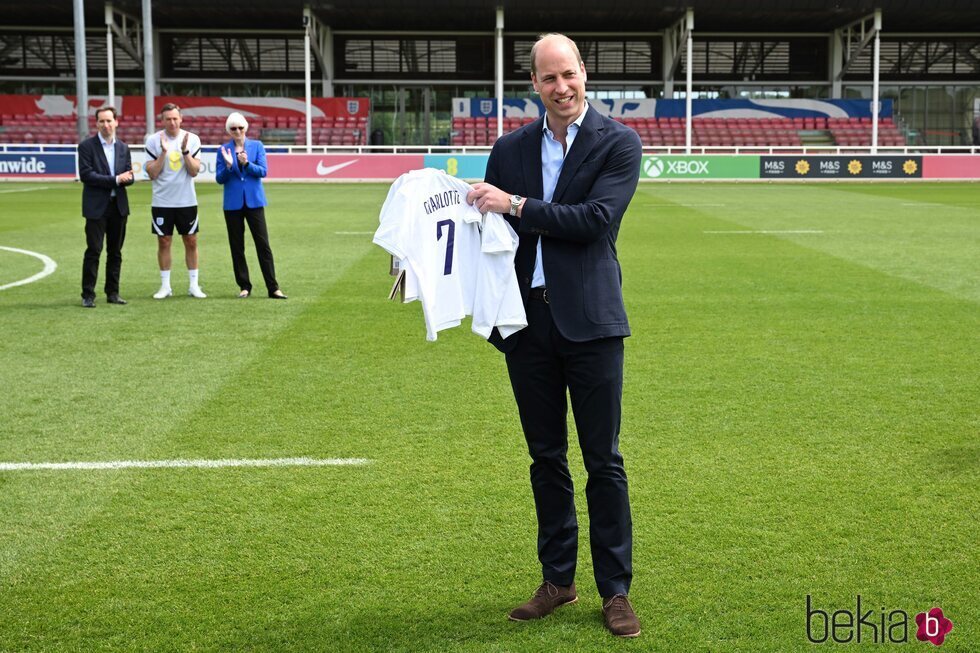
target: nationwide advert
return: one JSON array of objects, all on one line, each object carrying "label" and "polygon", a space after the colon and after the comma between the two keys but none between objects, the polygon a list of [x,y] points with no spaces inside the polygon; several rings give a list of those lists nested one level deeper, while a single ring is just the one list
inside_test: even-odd
[{"label": "nationwide advert", "polygon": [[74,153],[6,152],[0,154],[0,178],[14,178],[23,180],[60,178],[69,179],[74,178],[76,173],[76,158]]}]

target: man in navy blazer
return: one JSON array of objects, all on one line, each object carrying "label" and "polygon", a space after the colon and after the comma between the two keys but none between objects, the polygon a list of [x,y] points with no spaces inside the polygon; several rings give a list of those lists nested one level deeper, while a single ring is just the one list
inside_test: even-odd
[{"label": "man in navy blazer", "polygon": [[83,184],[82,211],[86,221],[85,229],[87,246],[83,261],[82,280],[82,306],[88,308],[95,308],[95,290],[101,253],[105,242],[107,251],[105,290],[108,302],[123,305],[128,303],[118,295],[122,257],[121,253],[126,233],[127,218],[130,212],[126,187],[135,182],[129,146],[116,138],[117,118],[115,107],[102,107],[96,111],[98,134],[81,142],[78,148],[79,179]]},{"label": "man in navy blazer", "polygon": [[570,397],[588,477],[586,488],[594,573],[607,626],[616,636],[633,637],[640,633],[640,624],[627,597],[632,579],[632,525],[624,463],[618,447],[623,376],[623,340],[630,332],[623,301],[616,243],[621,221],[637,186],[642,146],[635,132],[589,108],[585,95],[586,69],[575,43],[563,35],[551,34],[539,38],[531,52],[532,82],[546,110],[544,117],[497,140],[489,157],[485,182],[476,184],[467,199],[481,210],[506,214],[521,239],[514,263],[528,318],[528,327],[504,340],[495,331],[490,340],[504,353],[532,463],[530,473],[538,524],[538,553],[544,581],[529,601],[510,612],[510,618],[521,622],[546,616],[560,606],[578,600],[574,584],[577,553],[577,525],[572,481],[567,462],[567,390]]}]

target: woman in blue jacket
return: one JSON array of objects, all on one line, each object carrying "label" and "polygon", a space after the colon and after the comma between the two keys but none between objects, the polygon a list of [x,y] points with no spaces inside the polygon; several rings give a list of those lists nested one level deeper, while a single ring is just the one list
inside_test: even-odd
[{"label": "woman in blue jacket", "polygon": [[238,112],[232,112],[226,120],[226,129],[233,139],[221,146],[217,159],[216,172],[216,181],[224,186],[223,206],[236,282],[240,289],[239,298],[247,298],[252,290],[244,248],[244,230],[246,221],[252,236],[269,297],[275,299],[287,299],[276,281],[273,256],[269,242],[264,209],[267,204],[262,182],[267,173],[267,167],[265,150],[261,141],[246,139],[248,124],[244,116]]}]

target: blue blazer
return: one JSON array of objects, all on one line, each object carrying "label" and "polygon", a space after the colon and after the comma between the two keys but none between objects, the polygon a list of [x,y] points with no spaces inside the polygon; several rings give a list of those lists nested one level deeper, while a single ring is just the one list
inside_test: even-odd
[{"label": "blue blazer", "polygon": [[[543,260],[550,307],[556,327],[565,338],[579,342],[630,335],[621,286],[621,271],[617,257],[616,242],[622,218],[637,187],[642,153],[641,143],[636,132],[590,108],[566,157],[551,202],[543,201],[541,154],[543,118],[498,139],[489,157],[485,181],[509,193],[526,197],[521,218],[506,216],[520,237],[515,266],[522,297],[527,304],[535,261],[537,240],[541,237]],[[519,331],[504,341],[495,330],[489,341],[502,351],[512,351],[523,333]]]},{"label": "blue blazer", "polygon": [[233,162],[231,168],[227,165],[220,150],[217,152],[216,169],[216,181],[224,186],[223,209],[228,210],[238,210],[244,208],[259,208],[267,205],[262,179],[267,173],[267,166],[265,150],[262,141],[246,139],[244,145],[249,163],[242,169],[234,153],[235,145],[233,140],[223,144],[222,147],[227,148],[232,152]]},{"label": "blue blazer", "polygon": [[[98,135],[83,140],[78,149],[78,159],[79,179],[83,183],[82,204],[83,216],[87,219],[98,219],[102,217],[109,204],[112,191],[115,190],[117,207],[121,216],[128,216],[130,212],[126,187],[136,180],[122,186],[116,186],[115,176],[111,173]],[[131,153],[128,145],[117,138],[114,142],[115,159],[114,164],[117,174],[132,169]]]}]

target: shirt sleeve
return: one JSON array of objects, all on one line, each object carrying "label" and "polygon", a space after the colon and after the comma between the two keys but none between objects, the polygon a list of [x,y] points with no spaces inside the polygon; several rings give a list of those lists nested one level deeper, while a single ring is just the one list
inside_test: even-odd
[{"label": "shirt sleeve", "polygon": [[409,303],[420,299],[420,293],[418,279],[413,267],[409,261],[404,260],[400,263],[405,271],[404,284],[404,303]]},{"label": "shirt sleeve", "polygon": [[144,144],[144,148],[147,155],[154,160],[159,156],[160,150],[159,139],[157,138],[157,134],[152,134],[147,137]]},{"label": "shirt sleeve", "polygon": [[486,214],[483,224],[481,248],[482,253],[493,253],[516,252],[518,238],[512,227],[508,224],[501,214],[491,212]]},{"label": "shirt sleeve", "polygon": [[380,224],[373,238],[373,242],[400,259],[406,259],[409,246],[406,231],[408,220],[404,218],[407,214],[406,197],[403,189],[399,189],[394,195],[389,197],[384,204],[380,218]]},{"label": "shirt sleeve", "polygon": [[192,157],[197,158],[200,152],[202,147],[200,138],[197,134],[191,133],[188,142],[188,149]]},{"label": "shirt sleeve", "polygon": [[477,287],[477,298],[474,304],[472,330],[485,338],[489,338],[493,327],[497,326],[504,338],[527,325],[526,317],[514,266],[514,258],[519,238],[500,213],[487,213],[481,236],[480,266]]}]

